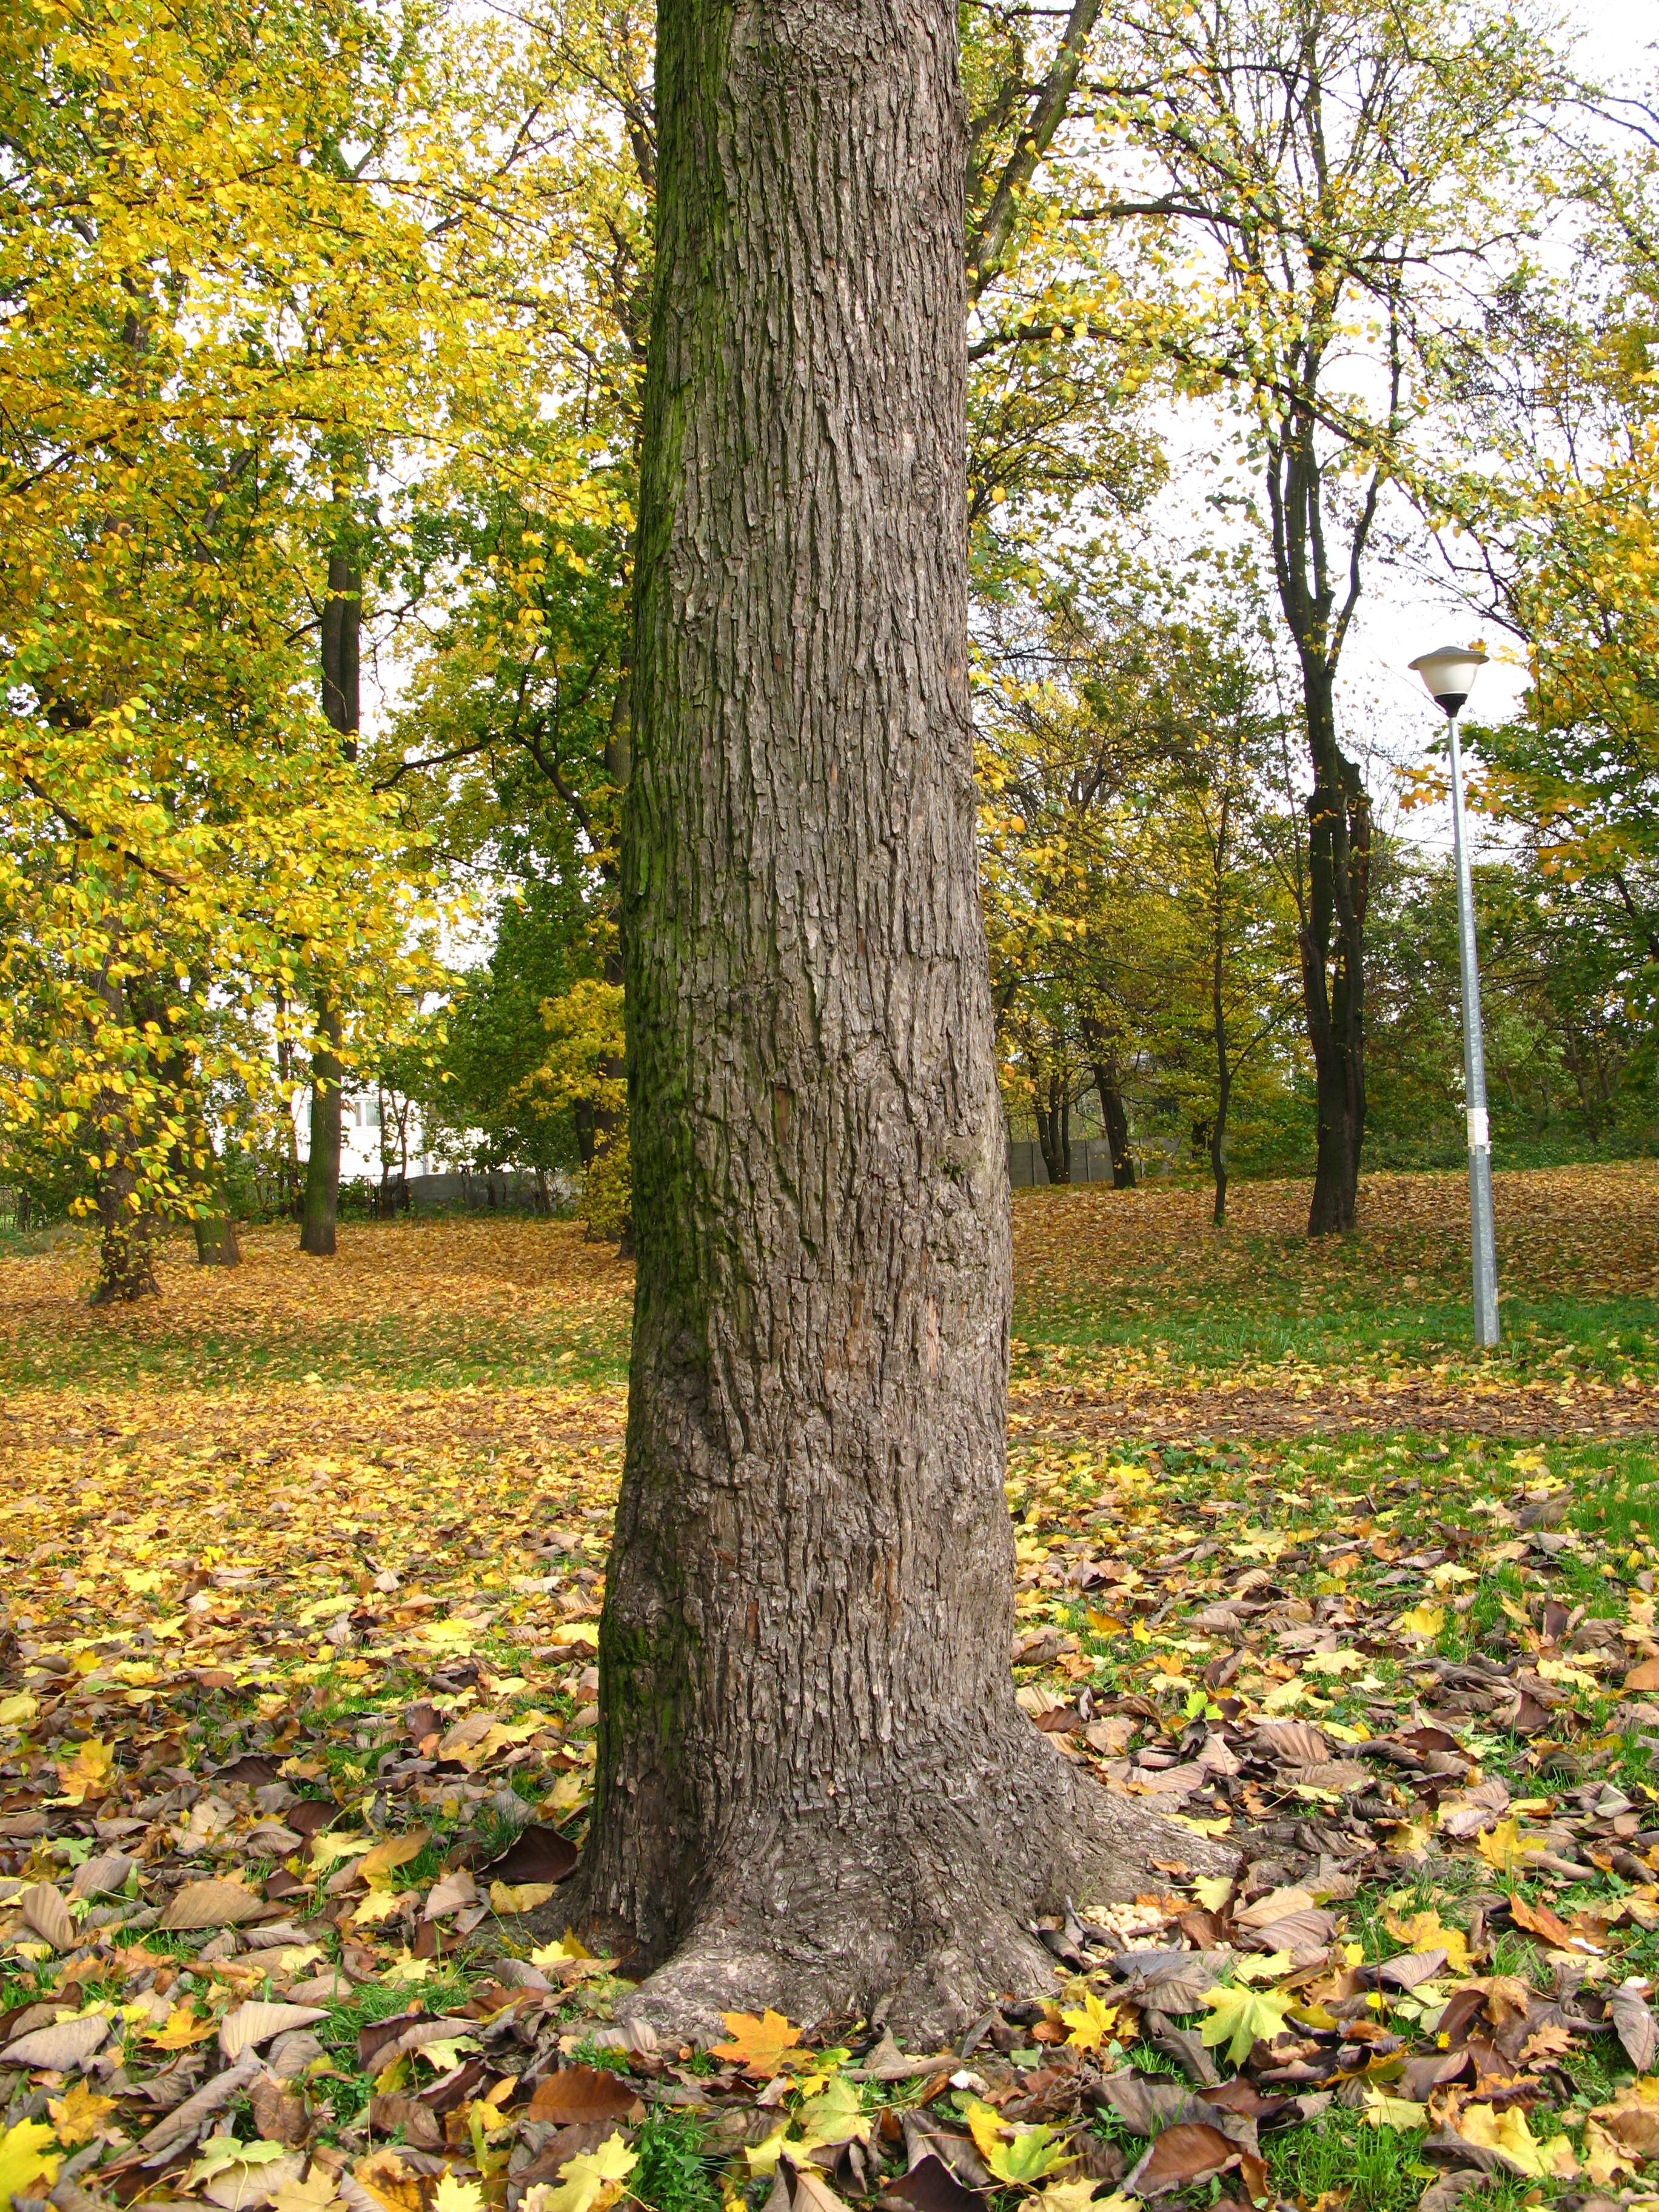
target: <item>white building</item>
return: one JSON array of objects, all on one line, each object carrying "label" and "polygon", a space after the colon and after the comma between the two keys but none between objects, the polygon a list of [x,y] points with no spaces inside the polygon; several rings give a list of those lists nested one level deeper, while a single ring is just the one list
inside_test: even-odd
[{"label": "white building", "polygon": [[[342,1182],[364,1180],[379,1184],[385,1171],[381,1143],[382,1106],[379,1092],[373,1091],[345,1094],[342,1100],[340,1173]],[[427,1151],[417,1109],[410,1105],[406,1131],[408,1171],[410,1176],[442,1171],[447,1164]],[[298,1156],[301,1161],[308,1159],[311,1094],[308,1091],[295,1094],[293,1104]],[[387,1115],[386,1138],[390,1150],[392,1179],[395,1181],[401,1170],[404,1149],[392,1115]]]}]

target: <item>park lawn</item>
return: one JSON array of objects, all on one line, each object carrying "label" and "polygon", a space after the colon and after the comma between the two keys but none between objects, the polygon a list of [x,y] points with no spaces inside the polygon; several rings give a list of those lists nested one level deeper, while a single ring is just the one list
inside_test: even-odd
[{"label": "park lawn", "polygon": [[[1108,2193],[1147,2149],[1105,2081],[1129,2067],[1176,2081],[1183,2061],[1109,1960],[1136,1944],[1190,1942],[1224,1955],[1176,2018],[1200,2029],[1256,1990],[1261,2034],[1218,2069],[1255,2086],[1264,2163],[1201,2172],[1194,2193],[1404,2209],[1440,2173],[1485,2159],[1497,2204],[1638,2183],[1653,2116],[1634,2090],[1648,1978],[1659,1972],[1659,1654],[1652,1368],[1655,1173],[1625,1167],[1499,1180],[1511,1327],[1524,1307],[1538,1333],[1492,1361],[1464,1352],[1455,1178],[1379,1178],[1352,1244],[1311,1252],[1296,1235],[1293,1187],[1239,1190],[1232,1229],[1216,1238],[1188,1194],[1023,1193],[1016,1205],[1019,1334],[1008,1477],[1018,1557],[1016,1674],[1022,1701],[1071,1758],[1245,1849],[1253,1874],[1225,1896],[1180,1873],[1058,1962],[1050,2012],[1019,2007],[926,2106],[926,2124],[955,2143],[977,2122],[983,2149],[1018,2172],[1022,2124],[1044,2124]],[[491,1863],[528,1816],[545,1874],[581,1833],[593,1758],[593,1650],[621,1448],[630,1270],[569,1224],[477,1220],[346,1229],[332,1266],[301,1261],[289,1229],[252,1232],[242,1271],[201,1274],[169,1253],[161,1301],[112,1316],[83,1308],[84,1249],[62,1235],[5,1260],[0,1543],[10,1596],[0,1667],[0,2048],[58,2015],[107,2022],[88,2075],[0,2054],[0,2129],[45,2127],[95,2193],[226,2191],[185,2152],[139,2170],[131,2145],[166,2112],[167,2067],[222,2068],[217,2023],[252,2000],[315,2002],[298,2121],[392,2212],[477,2212],[538,2140],[511,2084],[482,2115],[483,2090],[559,2039],[603,2034],[622,1991],[609,1967],[563,1945],[559,1897]],[[708,2106],[620,2124],[656,2212],[709,2212],[770,2187],[741,2149],[790,2113],[822,2114],[799,2087],[756,2109],[762,2076],[717,2059],[700,2076]],[[291,1936],[161,1928],[210,1875],[240,1881]],[[466,2022],[478,2051],[432,2046],[462,2078],[414,2053],[386,2070],[371,2024],[412,2004]],[[274,2172],[292,2105],[225,2108],[233,2196]],[[79,1868],[119,1851],[66,1924],[21,1899],[44,1886],[70,1901]],[[837,2087],[869,2109],[915,2105],[925,2078]],[[850,2021],[807,2024],[806,2044],[861,2050],[870,2039]],[[365,1846],[403,1835],[410,1855],[362,1878]],[[661,2053],[631,2061],[647,2100],[665,2087]],[[442,2164],[473,2197],[433,2202]],[[445,1879],[461,1904],[422,1919]]]}]

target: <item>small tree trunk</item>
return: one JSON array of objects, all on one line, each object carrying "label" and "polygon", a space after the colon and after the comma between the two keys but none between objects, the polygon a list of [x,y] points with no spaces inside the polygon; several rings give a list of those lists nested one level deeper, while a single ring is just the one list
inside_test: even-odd
[{"label": "small tree trunk", "polygon": [[1369,862],[1369,805],[1356,769],[1336,748],[1328,683],[1322,688],[1309,674],[1304,685],[1317,777],[1310,800],[1310,908],[1300,939],[1308,1036],[1315,1063],[1317,1119],[1316,1176],[1308,1229],[1312,1236],[1348,1232],[1354,1225],[1364,1121],[1363,934]]},{"label": "small tree trunk", "polygon": [[1133,1188],[1136,1184],[1136,1174],[1132,1156],[1127,1119],[1115,1065],[1097,1059],[1092,1065],[1112,1164],[1114,1188]]},{"label": "small tree trunk", "polygon": [[[331,986],[325,986],[318,996],[319,1045],[313,1051],[309,1150],[301,1221],[301,1249],[315,1256],[331,1256],[335,1251],[342,1128],[340,1046],[343,1030],[339,1006]],[[327,592],[321,622],[321,691],[324,713],[341,737],[345,758],[355,759],[360,718],[360,641],[362,578],[352,557],[337,550],[330,556]]]},{"label": "small tree trunk", "polygon": [[1227,1180],[1224,1141],[1232,1076],[1226,1027],[1224,994],[1225,927],[1224,878],[1230,810],[1227,795],[1224,793],[1219,810],[1214,865],[1212,961],[1212,1018],[1218,1073],[1217,1105],[1211,1133],[1210,1153],[1215,1191],[1212,1225],[1224,1226]]},{"label": "small tree trunk", "polygon": [[335,1253],[342,1130],[341,1065],[337,1048],[342,1031],[338,1007],[325,1001],[318,1013],[319,1043],[313,1048],[309,1153],[305,1186],[301,1250],[315,1256],[330,1256]]},{"label": "small tree trunk", "polygon": [[1012,1682],[1013,1538],[1003,1492],[1011,1275],[1006,1158],[976,872],[968,672],[963,109],[951,0],[846,0],[836,8],[678,0],[659,16],[657,259],[635,565],[635,752],[625,808],[623,884],[637,1269],[625,1466],[601,1628],[599,1754],[582,1901],[632,1973],[658,1969],[623,2008],[685,2033],[714,2026],[724,2008],[777,2006],[799,2020],[863,2009],[916,2035],[961,2027],[996,1990],[1054,1988],[1052,1957],[1029,1932],[1039,1905],[1161,1884],[1153,1860],[1230,1864],[1231,1856],[1073,1770],[1018,1707]]}]

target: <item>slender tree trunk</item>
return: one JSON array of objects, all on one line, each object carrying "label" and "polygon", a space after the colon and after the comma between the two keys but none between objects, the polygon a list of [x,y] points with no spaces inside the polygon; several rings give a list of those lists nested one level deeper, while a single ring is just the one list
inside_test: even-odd
[{"label": "slender tree trunk", "polygon": [[683,2031],[769,2003],[805,2019],[852,2008],[935,2033],[969,2019],[988,1990],[1053,1988],[1053,1960],[1028,1931],[1041,1902],[1136,1891],[1165,1856],[1208,1864],[1227,1855],[1077,1774],[1018,1709],[1011,1674],[1013,1540],[1003,1495],[1011,1252],[1006,1154],[976,871],[967,659],[962,104],[951,0],[671,2],[659,15],[658,257],[646,405],[635,592],[635,755],[624,816],[623,910],[638,1263],[625,1467],[602,1625],[597,1790],[582,1878],[587,1914],[649,1978],[624,2008]]},{"label": "slender tree trunk", "polygon": [[[139,1178],[133,1158],[138,1138],[131,1081],[112,1079],[97,1096],[90,1123],[101,1160],[94,1177],[94,1200],[100,1223],[100,1258],[90,1302],[95,1306],[132,1302],[157,1291],[152,1258],[153,1217],[137,1201]],[[126,1001],[114,973],[121,954],[118,939],[110,943],[95,986],[103,1008],[102,1032],[93,1046],[112,1066],[122,1066],[131,1026]]]},{"label": "slender tree trunk", "polygon": [[1368,886],[1370,811],[1357,769],[1336,746],[1330,682],[1304,661],[1304,689],[1316,781],[1310,798],[1310,908],[1301,938],[1304,1006],[1316,1074],[1317,1135],[1315,1185],[1310,1215],[1310,1235],[1349,1232],[1354,1225],[1365,1109],[1364,1054],[1364,924]]},{"label": "slender tree trunk", "polygon": [[1112,1164],[1113,1184],[1115,1188],[1133,1188],[1136,1184],[1136,1174],[1133,1160],[1127,1118],[1115,1064],[1097,1058],[1092,1066]]},{"label": "slender tree trunk", "polygon": [[313,1081],[309,1121],[309,1153],[305,1182],[301,1250],[316,1256],[330,1256],[335,1253],[342,1124],[342,1067],[337,1050],[342,1029],[337,1006],[325,999],[317,1013],[318,1040],[312,1053]]},{"label": "slender tree trunk", "polygon": [[1210,1152],[1215,1195],[1212,1224],[1224,1226],[1227,1181],[1224,1142],[1232,1077],[1225,1018],[1224,984],[1226,933],[1225,882],[1230,822],[1230,789],[1224,789],[1219,805],[1213,849],[1212,905],[1212,1014],[1218,1075],[1217,1104],[1212,1128]]},{"label": "slender tree trunk", "polygon": [[1033,1085],[1034,1109],[1040,1146],[1050,1185],[1068,1185],[1071,1179],[1071,1157],[1069,1127],[1070,1102],[1060,1079],[1050,1073],[1046,1101],[1041,1086]]},{"label": "slender tree trunk", "polygon": [[1224,950],[1221,932],[1218,929],[1214,947],[1212,977],[1212,1007],[1218,1072],[1217,1104],[1212,1127],[1210,1153],[1215,1193],[1212,1222],[1217,1228],[1224,1225],[1227,1182],[1224,1143],[1232,1079],[1225,1020],[1224,994]]},{"label": "slender tree trunk", "polygon": [[[301,1249],[315,1256],[331,1256],[335,1251],[341,1144],[342,1018],[332,984],[324,982],[316,1000],[317,1046],[313,1048],[309,1148],[301,1222]],[[362,578],[350,556],[337,551],[330,556],[327,592],[321,623],[321,684],[323,709],[331,726],[341,733],[343,751],[355,760],[360,718],[360,641]]]}]

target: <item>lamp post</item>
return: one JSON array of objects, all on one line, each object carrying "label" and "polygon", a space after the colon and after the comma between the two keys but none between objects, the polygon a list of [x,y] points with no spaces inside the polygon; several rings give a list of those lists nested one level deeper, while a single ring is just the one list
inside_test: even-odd
[{"label": "lamp post", "polygon": [[1410,664],[1449,720],[1450,755],[1472,1222],[1472,1262],[1475,1340],[1484,1346],[1498,1341],[1498,1294],[1489,1135],[1471,873],[1466,836],[1461,752],[1456,718],[1487,655],[1480,647],[1451,647],[1421,655]]}]

